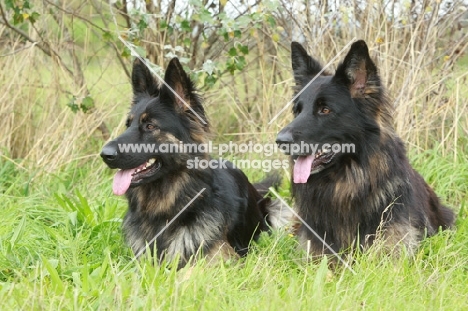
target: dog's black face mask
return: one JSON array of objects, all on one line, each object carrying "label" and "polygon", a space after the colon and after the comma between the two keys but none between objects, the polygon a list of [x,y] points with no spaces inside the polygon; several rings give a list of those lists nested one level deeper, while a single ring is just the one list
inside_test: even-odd
[{"label": "dog's black face mask", "polygon": [[199,142],[194,132],[199,134],[204,131],[204,125],[197,117],[205,118],[202,106],[194,92],[192,83],[176,58],[169,63],[165,76],[165,81],[172,91],[165,84],[160,88],[146,66],[137,59],[133,65],[132,82],[134,101],[126,123],[127,128],[125,132],[104,146],[100,156],[109,167],[119,169],[114,178],[113,190],[116,195],[123,195],[129,188],[152,182],[163,177],[173,171],[185,168],[188,156],[174,146],[184,143]]},{"label": "dog's black face mask", "polygon": [[[364,113],[362,112],[373,109],[370,105],[365,108],[360,99],[371,97],[374,91],[380,91],[380,83],[377,73],[377,69],[370,58],[366,44],[362,40],[354,43],[344,60],[337,69],[335,75],[319,74],[322,68],[316,60],[309,56],[305,50],[299,43],[293,42],[291,48],[292,66],[297,87],[293,110],[295,119],[278,133],[276,141],[282,150],[291,155],[295,162],[293,174],[295,183],[306,183],[310,175],[318,173],[333,165],[341,157],[354,157],[355,153],[359,152],[360,142],[369,132],[379,132],[378,127],[373,118],[376,112]],[[313,79],[312,83],[307,85]]]}]

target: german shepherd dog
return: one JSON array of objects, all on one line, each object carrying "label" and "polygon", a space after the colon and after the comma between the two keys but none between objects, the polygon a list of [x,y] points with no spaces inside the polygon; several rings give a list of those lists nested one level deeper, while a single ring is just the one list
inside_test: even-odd
[{"label": "german shepherd dog", "polygon": [[[267,181],[254,187],[243,173],[228,163],[225,169],[198,168],[193,165],[190,169],[188,164],[190,160],[201,159],[211,159],[207,153],[192,153],[132,152],[122,152],[121,146],[131,144],[145,144],[154,146],[188,144],[207,144],[209,128],[202,103],[194,88],[193,84],[177,59],[173,58],[166,69],[163,86],[159,86],[144,63],[136,59],[133,65],[132,76],[133,100],[126,124],[126,131],[103,147],[101,157],[110,168],[119,169],[114,178],[113,190],[116,195],[126,194],[129,206],[123,222],[123,229],[126,240],[136,255],[143,253],[148,247],[154,259],[171,261],[178,258],[180,268],[187,264],[192,256],[202,254],[208,257],[219,257],[242,256],[247,253],[251,239],[256,240],[262,231],[267,231],[274,220],[274,209],[279,205],[259,193],[266,193],[271,182]],[[203,188],[204,190],[193,202],[189,203]]]},{"label": "german shepherd dog", "polygon": [[[431,236],[439,230],[451,227],[454,222],[454,212],[442,205],[432,189],[409,164],[403,143],[394,130],[390,103],[385,96],[377,68],[369,55],[368,47],[364,41],[356,41],[334,74],[321,73],[322,67],[297,41],[291,44],[292,70],[297,87],[293,108],[294,120],[278,133],[276,142],[291,158],[293,166],[292,192],[299,216],[337,252],[364,249],[373,244],[378,236],[386,252],[400,252],[403,245],[410,254],[425,235]],[[301,223],[297,231],[299,239],[309,250],[312,255],[328,254],[332,253]],[[315,144],[315,150],[291,152],[293,144]],[[354,145],[354,152],[343,152],[345,144]]]}]

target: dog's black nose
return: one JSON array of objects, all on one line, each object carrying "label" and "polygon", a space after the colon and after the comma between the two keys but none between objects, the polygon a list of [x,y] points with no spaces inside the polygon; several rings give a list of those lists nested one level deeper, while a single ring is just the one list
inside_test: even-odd
[{"label": "dog's black nose", "polygon": [[289,144],[294,142],[294,141],[291,128],[283,128],[278,134],[276,139],[276,143],[279,144]]},{"label": "dog's black nose", "polygon": [[105,162],[108,162],[112,161],[116,159],[118,154],[117,149],[114,145],[115,144],[107,143],[103,148],[100,154],[101,158],[102,157]]}]

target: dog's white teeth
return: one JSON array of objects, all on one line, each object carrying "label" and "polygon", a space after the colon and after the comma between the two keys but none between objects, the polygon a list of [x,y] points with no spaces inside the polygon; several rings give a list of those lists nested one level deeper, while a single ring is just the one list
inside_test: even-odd
[{"label": "dog's white teeth", "polygon": [[144,170],[148,168],[156,162],[156,160],[157,159],[153,158],[151,159],[146,162],[144,167],[139,169],[136,171],[137,173],[142,170]]},{"label": "dog's white teeth", "polygon": [[156,162],[156,159],[152,158],[153,159],[148,160],[146,164],[145,165],[144,169],[146,169],[152,165]]}]

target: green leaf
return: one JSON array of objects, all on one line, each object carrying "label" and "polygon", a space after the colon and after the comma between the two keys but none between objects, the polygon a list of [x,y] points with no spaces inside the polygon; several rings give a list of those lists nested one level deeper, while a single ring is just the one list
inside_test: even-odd
[{"label": "green leaf", "polygon": [[5,0],[6,9],[14,9],[15,5],[14,4],[14,0]]},{"label": "green leaf", "polygon": [[170,35],[172,35],[174,31],[174,28],[170,25],[168,25],[167,29],[167,33]]},{"label": "green leaf", "polygon": [[236,69],[235,62],[231,60],[228,60],[226,63],[226,70],[230,72],[231,75],[233,75]]},{"label": "green leaf", "polygon": [[124,47],[124,49],[121,54],[122,57],[126,57],[126,58],[131,56],[131,54],[130,50],[126,47]]},{"label": "green leaf", "polygon": [[213,87],[217,81],[218,80],[216,76],[214,75],[207,75],[204,80],[204,84],[208,87]]},{"label": "green leaf", "polygon": [[252,20],[253,19],[249,16],[251,15],[243,15],[245,16],[240,16],[237,21],[240,27],[243,28],[248,26]]},{"label": "green leaf", "polygon": [[94,101],[90,96],[86,96],[82,101],[80,105],[81,110],[85,113],[94,107]]},{"label": "green leaf", "polygon": [[76,98],[74,95],[69,102],[68,101],[67,106],[71,109],[73,113],[75,113],[79,110],[79,106],[76,103]]},{"label": "green leaf", "polygon": [[13,16],[13,22],[15,25],[23,22],[24,21],[24,17],[22,13],[18,13],[14,12],[16,13]]},{"label": "green leaf", "polygon": [[238,49],[242,54],[247,55],[249,53],[249,49],[247,45],[240,45],[239,44]]},{"label": "green leaf", "polygon": [[320,299],[322,296],[323,291],[326,280],[326,277],[328,272],[328,268],[327,257],[323,257],[321,261],[320,265],[316,273],[313,284],[313,295],[315,299]]},{"label": "green leaf", "polygon": [[266,18],[267,23],[271,26],[269,27],[276,27],[276,21],[273,16],[269,15]]},{"label": "green leaf", "polygon": [[33,25],[36,21],[37,23],[38,18],[41,16],[38,12],[35,12],[31,13],[31,14],[29,18],[30,21]]},{"label": "green leaf", "polygon": [[80,201],[75,204],[80,204],[80,209],[86,221],[89,225],[94,226],[97,224],[95,220],[95,214],[90,207],[88,202],[86,198],[84,197],[77,190],[76,194]]},{"label": "green leaf", "polygon": [[69,212],[68,215],[70,221],[73,226],[77,226],[78,220],[78,218],[77,211],[72,211],[74,212]]},{"label": "green leaf", "polygon": [[26,216],[23,216],[20,222],[14,231],[13,234],[12,238],[10,240],[11,247],[13,248],[15,244],[21,237],[24,231],[26,220]]},{"label": "green leaf", "polygon": [[259,21],[262,18],[262,14],[254,12],[254,14],[253,12],[250,16],[251,20],[255,22]]},{"label": "green leaf", "polygon": [[148,25],[146,21],[142,18],[143,19],[140,19],[137,25],[137,26],[140,32],[141,31],[142,31],[148,27]]},{"label": "green leaf", "polygon": [[233,57],[238,55],[237,53],[237,49],[234,47],[233,47],[229,49],[228,54],[228,55]]},{"label": "green leaf", "polygon": [[79,106],[77,104],[73,103],[67,103],[67,106],[71,109],[73,113],[75,113],[79,110]]},{"label": "green leaf", "polygon": [[199,20],[204,23],[212,24],[213,22],[213,18],[211,14],[208,10],[204,9],[198,14],[199,16]]},{"label": "green leaf", "polygon": [[240,71],[246,66],[246,60],[244,56],[239,56],[236,63],[236,69]]},{"label": "green leaf", "polygon": [[113,34],[109,31],[105,31],[102,36],[103,40],[108,41],[112,41],[114,38]]},{"label": "green leaf", "polygon": [[234,37],[237,38],[241,38],[242,32],[239,30],[234,30]]},{"label": "green leaf", "polygon": [[164,20],[161,20],[159,24],[160,29],[163,30],[169,27],[168,23]]},{"label": "green leaf", "polygon": [[185,20],[183,21],[182,21],[180,25],[182,30],[185,31],[189,32],[191,31],[190,22],[191,21]]},{"label": "green leaf", "polygon": [[59,275],[53,264],[48,260],[44,257],[41,256],[43,264],[49,274],[51,278],[52,283],[55,287],[55,291],[60,294],[63,294],[65,287],[62,281],[59,276]]}]

